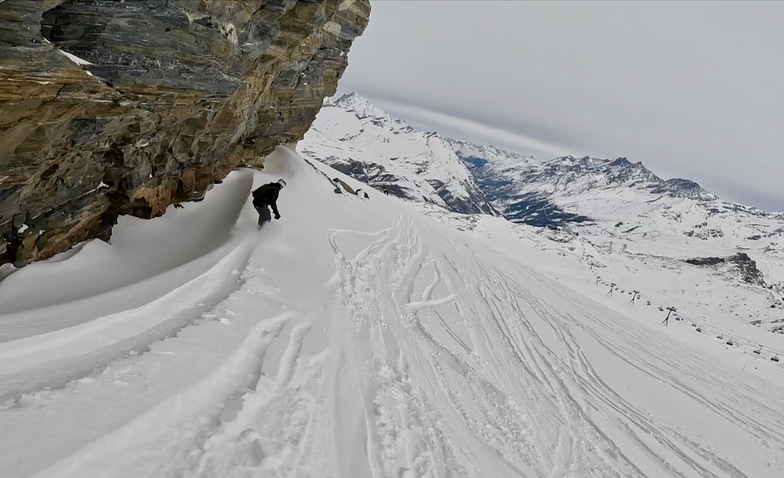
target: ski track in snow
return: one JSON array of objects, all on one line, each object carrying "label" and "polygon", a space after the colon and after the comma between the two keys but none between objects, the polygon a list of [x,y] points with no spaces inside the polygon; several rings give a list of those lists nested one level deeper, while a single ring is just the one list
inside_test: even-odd
[{"label": "ski track in snow", "polygon": [[[135,334],[121,334],[81,355],[75,349],[99,329],[92,323],[83,335],[69,329],[0,345],[0,358],[7,357],[0,383],[7,405],[0,413],[0,427],[27,441],[28,454],[16,455],[0,448],[0,467],[12,476],[213,477],[513,477],[747,476],[736,462],[678,427],[677,414],[658,413],[657,403],[629,390],[649,385],[691,407],[682,413],[712,416],[767,458],[771,470],[784,469],[784,398],[771,392],[758,395],[765,382],[743,381],[683,347],[504,257],[436,230],[429,221],[400,213],[390,227],[376,232],[334,229],[324,238],[334,259],[335,274],[311,294],[320,299],[298,304],[284,302],[261,252],[245,241],[228,262],[211,271],[222,278],[227,270],[244,268],[241,279],[211,280],[209,271],[189,284],[207,283],[214,296],[210,301],[183,286],[180,318],[159,313],[172,296],[150,304],[151,325]],[[635,383],[620,383],[607,372],[615,367],[633,371]],[[104,394],[105,411],[80,405],[84,397]],[[57,363],[35,361],[43,349],[54,350]],[[182,377],[166,381],[158,372],[164,368],[181,371]],[[105,416],[96,429],[90,425],[96,414]],[[187,353],[212,343],[211,352]]]},{"label": "ski track in snow", "polygon": [[[151,343],[176,334],[201,314],[213,308],[242,284],[232,271],[243,268],[253,248],[252,243],[246,239],[208,271],[151,303],[133,310],[114,314],[73,327],[1,344],[0,351],[0,402],[17,399],[22,395],[61,387],[70,382],[86,375],[114,359],[145,350]],[[192,297],[199,297],[200,301],[194,301]]]}]

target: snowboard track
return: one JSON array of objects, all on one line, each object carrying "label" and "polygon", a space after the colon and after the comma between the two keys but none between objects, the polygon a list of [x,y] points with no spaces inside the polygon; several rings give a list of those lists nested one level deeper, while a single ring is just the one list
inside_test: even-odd
[{"label": "snowboard track", "polygon": [[[398,215],[392,227],[378,231],[329,230],[327,239],[336,271],[319,292],[329,297],[328,301],[281,311],[275,288],[264,284],[264,270],[244,256],[245,276],[258,279],[237,281],[237,289],[267,304],[238,349],[213,371],[37,475],[54,476],[109,473],[113,476],[257,476],[285,477],[350,476],[396,477],[525,476],[623,477],[662,475],[747,477],[741,469],[628,397],[593,366],[598,353],[607,356],[747,432],[762,442],[784,444],[784,402],[766,403],[755,397],[755,391],[665,338],[643,333],[597,303],[564,292],[561,286],[521,265],[499,260],[490,250],[444,236],[427,221]],[[204,305],[213,311],[230,303],[237,291]],[[365,242],[359,250],[342,246],[346,237]],[[106,365],[128,351],[115,344],[116,355],[102,357]],[[172,336],[192,323],[178,321]],[[540,299],[557,296],[558,308]]]}]

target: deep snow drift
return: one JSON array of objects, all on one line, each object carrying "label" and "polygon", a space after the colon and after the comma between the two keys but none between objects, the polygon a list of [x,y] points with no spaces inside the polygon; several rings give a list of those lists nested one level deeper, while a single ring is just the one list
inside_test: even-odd
[{"label": "deep snow drift", "polygon": [[[357,188],[358,183],[314,161],[312,167],[290,149],[279,147],[263,173],[237,171],[203,200],[148,222],[123,217],[111,245],[91,242],[72,254],[14,272],[0,284],[0,468],[3,476],[155,477],[330,476],[351,477],[676,476],[779,477],[784,466],[784,388],[780,366],[744,355],[716,358],[713,342],[687,344],[659,325],[654,312],[601,294],[578,264],[517,244],[498,218],[481,217],[472,233],[461,233],[421,214],[417,206],[369,190],[370,199],[334,192],[334,176]],[[289,182],[278,201],[282,219],[257,230],[248,195],[252,187],[283,177]],[[528,265],[555,264],[563,270],[560,281]]]}]

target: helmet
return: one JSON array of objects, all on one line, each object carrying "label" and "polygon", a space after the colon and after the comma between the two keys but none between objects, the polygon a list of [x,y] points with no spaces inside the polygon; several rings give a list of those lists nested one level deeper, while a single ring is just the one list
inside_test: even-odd
[{"label": "helmet", "polygon": [[286,186],[286,184],[285,180],[281,178],[276,182],[280,185],[281,189]]}]

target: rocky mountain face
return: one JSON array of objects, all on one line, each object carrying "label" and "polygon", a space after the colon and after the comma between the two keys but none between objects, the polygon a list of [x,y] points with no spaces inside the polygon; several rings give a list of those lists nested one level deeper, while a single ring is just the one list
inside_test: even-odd
[{"label": "rocky mountain face", "polygon": [[717,197],[692,181],[678,178],[665,180],[658,177],[639,162],[633,163],[622,157],[615,160],[567,156],[541,162],[526,158],[522,160],[514,155],[499,156],[496,151],[476,146],[469,153],[457,143],[455,147],[459,157],[466,163],[482,189],[494,205],[511,221],[538,226],[556,226],[568,223],[589,222],[593,219],[577,210],[565,210],[558,199],[614,188],[637,190],[648,194],[691,199],[698,201],[715,201]]},{"label": "rocky mountain face", "polygon": [[305,156],[314,158],[377,189],[384,189],[393,195],[403,198],[431,203],[453,212],[465,214],[477,213],[497,215],[467,169],[460,161],[446,139],[437,134],[416,131],[401,120],[394,120],[381,110],[353,92],[326,104],[303,141],[298,146],[298,151]]},{"label": "rocky mountain face", "polygon": [[756,261],[752,260],[746,253],[742,252],[728,257],[707,257],[686,259],[686,263],[699,266],[713,266],[726,263],[734,266],[738,272],[741,279],[747,283],[755,285],[766,286],[762,272],[757,268]]},{"label": "rocky mountain face", "polygon": [[623,157],[615,160],[566,156],[542,162],[510,153],[499,153],[496,148],[475,145],[467,149],[463,142],[451,140],[456,153],[467,166],[491,204],[510,221],[541,227],[557,228],[569,225],[595,225],[606,231],[615,230],[652,237],[673,233],[704,241],[721,239],[729,247],[748,247],[748,242],[769,239],[775,242],[784,230],[784,215],[724,201],[691,180],[679,178],[664,180],[649,170],[640,162],[633,163]]},{"label": "rocky mountain face", "polygon": [[589,217],[565,211],[538,190],[528,190],[520,187],[520,179],[526,177],[523,172],[537,171],[542,165],[530,157],[504,151],[491,146],[481,146],[450,138],[450,143],[457,155],[466,165],[489,202],[509,221],[540,227],[553,227],[558,224],[568,222],[576,223],[590,221]]},{"label": "rocky mountain face", "polygon": [[162,215],[169,205],[202,198],[206,190],[238,165],[262,166],[264,156],[280,144],[297,142],[307,131],[326,97],[333,95],[347,63],[347,50],[368,24],[370,0],[257,0],[229,1],[157,0],[5,0],[0,6],[0,263],[24,264],[51,256],[91,237],[107,239],[120,213],[146,218]]}]

